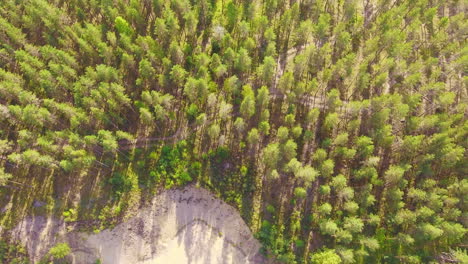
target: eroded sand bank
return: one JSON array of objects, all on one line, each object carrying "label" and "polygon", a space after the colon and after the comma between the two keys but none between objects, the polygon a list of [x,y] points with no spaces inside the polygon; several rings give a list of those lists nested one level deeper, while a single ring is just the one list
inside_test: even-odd
[{"label": "eroded sand bank", "polygon": [[51,246],[58,242],[68,242],[72,249],[71,259],[73,263],[94,263],[98,259],[107,264],[128,263],[142,264],[157,263],[191,264],[246,263],[264,263],[262,256],[258,253],[260,246],[259,242],[255,240],[247,226],[234,208],[216,198],[206,190],[190,186],[179,190],[167,190],[154,197],[151,206],[140,209],[137,215],[118,225],[113,230],[105,230],[97,234],[92,234],[73,232],[66,232],[64,223],[45,217],[28,218],[22,221],[12,232],[12,236],[25,244],[32,260],[36,261],[46,253]]}]

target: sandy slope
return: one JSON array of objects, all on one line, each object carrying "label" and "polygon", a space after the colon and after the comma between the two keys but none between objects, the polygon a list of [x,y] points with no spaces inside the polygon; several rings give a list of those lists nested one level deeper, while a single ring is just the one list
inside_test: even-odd
[{"label": "sandy slope", "polygon": [[215,198],[206,190],[193,187],[187,187],[182,190],[171,190],[165,191],[155,197],[150,206],[141,209],[136,216],[110,230],[105,230],[97,234],[89,234],[73,232],[66,233],[64,224],[53,219],[39,218],[27,218],[13,230],[12,234],[26,245],[32,260],[36,261],[56,242],[66,241],[71,245],[73,252],[71,259],[73,263],[93,263],[99,258],[104,263],[114,264],[121,263],[143,264],[158,263],[182,264],[253,263],[265,263],[258,251],[261,245],[253,237],[249,229],[234,208]]}]

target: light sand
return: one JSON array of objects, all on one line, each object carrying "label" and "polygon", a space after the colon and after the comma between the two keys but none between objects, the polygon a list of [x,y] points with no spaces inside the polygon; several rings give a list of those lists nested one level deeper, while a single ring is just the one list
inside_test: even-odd
[{"label": "light sand", "polygon": [[230,263],[234,264],[245,263],[264,263],[263,257],[258,253],[260,246],[259,242],[254,239],[248,227],[234,208],[214,197],[206,190],[193,187],[187,187],[181,190],[172,190],[164,191],[153,199],[151,206],[140,209],[136,216],[110,230],[105,230],[97,234],[89,234],[74,232],[67,233],[63,223],[49,219],[41,218],[27,218],[12,232],[13,236],[25,244],[32,260],[36,261],[47,252],[48,248],[59,242],[65,241],[69,243],[73,252],[70,260],[74,263],[94,263],[98,258],[105,264],[129,263],[134,264],[207,264]]}]

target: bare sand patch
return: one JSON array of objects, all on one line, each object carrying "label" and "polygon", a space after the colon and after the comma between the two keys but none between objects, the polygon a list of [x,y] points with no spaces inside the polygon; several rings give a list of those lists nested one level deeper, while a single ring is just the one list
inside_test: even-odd
[{"label": "bare sand patch", "polygon": [[104,263],[115,264],[120,263],[145,264],[162,263],[179,264],[258,263],[265,263],[264,258],[259,254],[260,244],[253,236],[248,227],[234,208],[218,199],[204,189],[189,186],[183,189],[166,190],[155,196],[150,206],[141,208],[135,216],[111,229],[94,234],[75,232],[67,232],[63,222],[49,218],[40,217],[24,219],[10,234],[25,245],[33,262],[37,261],[57,242],[68,242],[73,250],[70,259],[73,263],[94,263],[98,258]]}]

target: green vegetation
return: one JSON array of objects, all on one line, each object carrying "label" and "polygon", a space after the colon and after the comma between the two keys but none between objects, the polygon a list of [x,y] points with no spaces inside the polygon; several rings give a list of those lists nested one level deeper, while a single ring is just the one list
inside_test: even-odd
[{"label": "green vegetation", "polygon": [[69,245],[66,243],[57,243],[56,245],[50,248],[48,252],[39,262],[39,264],[56,263],[58,264],[63,263],[69,263],[66,259],[67,256],[71,253],[71,249]]},{"label": "green vegetation", "polygon": [[8,238],[7,240],[4,236],[0,240],[0,263],[22,264],[26,264],[29,263],[26,250],[20,245],[16,243],[11,243]]},{"label": "green vegetation", "polygon": [[49,250],[48,255],[49,255],[54,259],[62,259],[66,257],[66,256],[70,254],[71,250],[68,244],[66,243],[59,243],[57,244]]},{"label": "green vegetation", "polygon": [[[20,218],[32,214],[53,214],[69,222],[90,222],[95,232],[118,223],[161,188],[173,188],[193,183],[207,188],[237,208],[263,245],[264,254],[285,263],[430,263],[466,260],[468,174],[467,149],[468,61],[466,1],[448,0],[379,1],[375,0],[316,1],[306,0],[111,0],[93,1],[71,0],[2,0],[0,4],[0,224],[5,230],[14,226]],[[1,240],[0,261],[23,263],[23,255],[12,253],[17,246]],[[70,249],[59,243],[50,254],[57,258],[64,256]]]},{"label": "green vegetation", "polygon": [[315,253],[311,256],[311,263],[314,264],[338,264],[342,263],[340,256],[336,254],[334,250],[324,250],[323,252],[319,252]]}]

